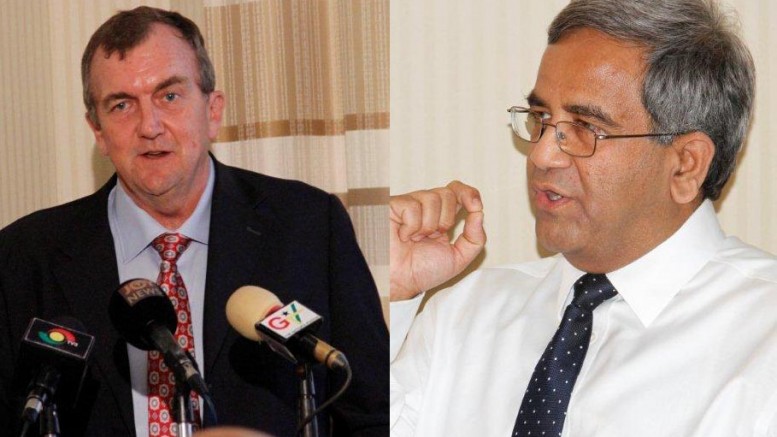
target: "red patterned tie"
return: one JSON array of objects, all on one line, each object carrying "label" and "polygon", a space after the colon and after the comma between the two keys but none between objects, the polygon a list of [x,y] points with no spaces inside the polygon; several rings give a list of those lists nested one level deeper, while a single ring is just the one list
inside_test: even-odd
[{"label": "red patterned tie", "polygon": [[[194,356],[193,332],[187,291],[176,264],[178,259],[192,240],[180,234],[165,233],[155,238],[152,243],[153,247],[159,252],[162,259],[159,275],[157,281],[170,299],[175,309],[178,321],[177,329],[174,336],[182,348],[190,352]],[[161,355],[158,351],[149,351],[148,356],[148,390],[149,436],[173,437],[177,436],[177,425],[171,415],[171,407],[175,391],[175,381],[174,374],[165,364]],[[197,430],[200,421],[198,399],[197,394],[192,391],[192,402]]]}]

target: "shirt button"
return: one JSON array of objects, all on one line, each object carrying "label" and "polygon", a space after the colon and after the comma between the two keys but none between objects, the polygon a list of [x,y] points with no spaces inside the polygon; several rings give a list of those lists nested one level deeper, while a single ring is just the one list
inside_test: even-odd
[{"label": "shirt button", "polygon": [[597,341],[598,337],[596,333],[592,333],[590,339],[589,343],[591,343],[591,344]]}]

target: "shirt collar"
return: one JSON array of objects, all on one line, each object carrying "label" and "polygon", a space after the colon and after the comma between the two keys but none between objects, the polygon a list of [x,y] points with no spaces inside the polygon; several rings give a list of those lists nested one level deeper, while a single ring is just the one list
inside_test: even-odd
[{"label": "shirt collar", "polygon": [[165,232],[177,232],[203,244],[208,244],[211,205],[213,189],[215,180],[215,170],[213,160],[209,157],[209,174],[206,187],[193,213],[179,229],[172,231],[165,228],[155,220],[146,212],[136,205],[126,192],[120,180],[109,195],[109,218],[122,264],[130,261],[140,254],[150,243],[153,239]]},{"label": "shirt collar", "polygon": [[[619,293],[619,298],[624,299],[645,327],[650,325],[678,292],[713,256],[725,238],[710,200],[705,200],[675,233],[648,253],[628,265],[606,275]],[[585,273],[577,269],[562,257],[561,270],[561,282],[557,302],[560,318],[570,298],[573,283]]]}]

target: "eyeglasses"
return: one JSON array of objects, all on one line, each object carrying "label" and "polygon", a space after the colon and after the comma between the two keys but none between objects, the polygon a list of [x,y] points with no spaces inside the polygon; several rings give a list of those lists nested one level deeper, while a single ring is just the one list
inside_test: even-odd
[{"label": "eyeglasses", "polygon": [[560,150],[569,155],[577,157],[590,157],[595,153],[598,140],[621,138],[656,137],[681,135],[688,132],[636,134],[620,135],[599,134],[590,127],[576,122],[560,121],[555,124],[551,124],[544,121],[539,113],[523,107],[513,106],[507,110],[511,115],[511,123],[513,131],[519,138],[531,143],[538,143],[548,125],[555,128],[555,135],[556,143]]}]

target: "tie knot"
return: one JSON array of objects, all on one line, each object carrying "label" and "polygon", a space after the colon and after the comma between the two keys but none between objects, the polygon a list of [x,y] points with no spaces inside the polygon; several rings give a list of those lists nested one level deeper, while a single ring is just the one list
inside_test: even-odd
[{"label": "tie knot", "polygon": [[171,263],[175,263],[179,257],[186,249],[190,243],[191,239],[181,234],[175,233],[164,233],[154,239],[152,243],[153,247],[158,251],[162,259]]},{"label": "tie knot", "polygon": [[592,311],[602,303],[607,300],[615,296],[617,292],[605,274],[592,274],[588,273],[579,278],[574,285],[574,297],[572,303],[579,308]]}]

